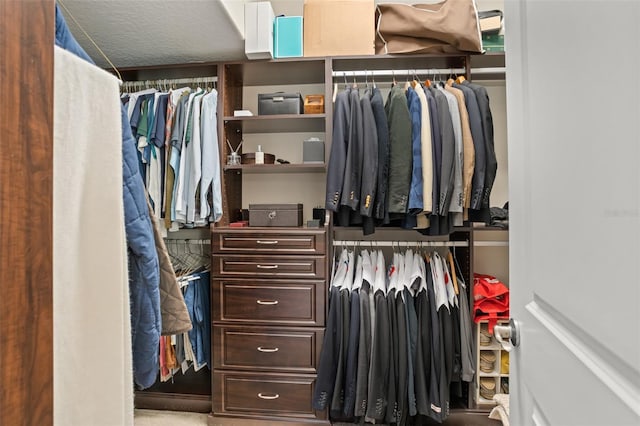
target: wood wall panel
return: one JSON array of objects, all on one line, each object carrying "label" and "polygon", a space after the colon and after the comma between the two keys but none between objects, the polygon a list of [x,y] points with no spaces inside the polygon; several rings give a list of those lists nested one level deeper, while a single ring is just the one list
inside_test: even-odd
[{"label": "wood wall panel", "polygon": [[0,426],[52,425],[53,421],[52,250],[53,86],[54,0],[2,0],[0,4],[0,93],[3,99],[0,111],[0,325],[2,367],[0,371]]}]

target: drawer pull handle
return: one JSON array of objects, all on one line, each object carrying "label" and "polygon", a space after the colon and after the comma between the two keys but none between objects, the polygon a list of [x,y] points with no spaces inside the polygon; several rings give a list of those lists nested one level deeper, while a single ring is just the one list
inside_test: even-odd
[{"label": "drawer pull handle", "polygon": [[273,353],[278,351],[280,349],[277,347],[273,348],[269,348],[257,347],[257,350],[261,352],[269,353]]},{"label": "drawer pull handle", "polygon": [[265,265],[257,264],[257,268],[260,269],[277,269],[278,267],[278,265]]},{"label": "drawer pull handle", "polygon": [[273,245],[278,244],[279,241],[277,240],[257,240],[256,242],[257,244],[268,245]]},{"label": "drawer pull handle", "polygon": [[276,305],[279,303],[278,300],[269,301],[257,300],[256,303],[262,305]]},{"label": "drawer pull handle", "polygon": [[279,398],[279,394],[270,395],[266,395],[262,393],[258,393],[257,396],[262,399],[269,400],[274,400],[278,398]]}]

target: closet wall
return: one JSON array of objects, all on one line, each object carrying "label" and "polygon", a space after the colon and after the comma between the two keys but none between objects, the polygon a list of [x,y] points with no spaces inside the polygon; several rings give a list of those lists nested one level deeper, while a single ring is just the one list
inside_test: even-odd
[{"label": "closet wall", "polygon": [[[498,164],[498,168],[490,200],[490,207],[503,207],[508,200],[508,156],[506,102],[506,89],[505,80],[488,80],[478,82],[486,87],[490,98],[494,129],[494,144]],[[474,272],[493,275],[507,285],[509,285],[508,230],[484,230],[475,233],[474,238],[475,242],[474,255]]]}]

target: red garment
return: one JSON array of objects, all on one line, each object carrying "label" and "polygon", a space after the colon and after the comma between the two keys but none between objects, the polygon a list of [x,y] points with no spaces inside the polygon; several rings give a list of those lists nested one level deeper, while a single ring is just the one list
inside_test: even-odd
[{"label": "red garment", "polygon": [[473,297],[474,299],[474,321],[477,323],[483,320],[487,320],[489,333],[493,335],[493,328],[498,320],[509,320],[509,289],[501,282],[493,276],[474,273]]}]

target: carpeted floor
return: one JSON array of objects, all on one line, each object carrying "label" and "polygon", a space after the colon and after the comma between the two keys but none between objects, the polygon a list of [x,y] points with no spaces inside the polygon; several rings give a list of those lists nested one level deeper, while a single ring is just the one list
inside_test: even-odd
[{"label": "carpeted floor", "polygon": [[169,411],[145,410],[136,408],[134,422],[135,426],[207,426],[207,414]]}]

